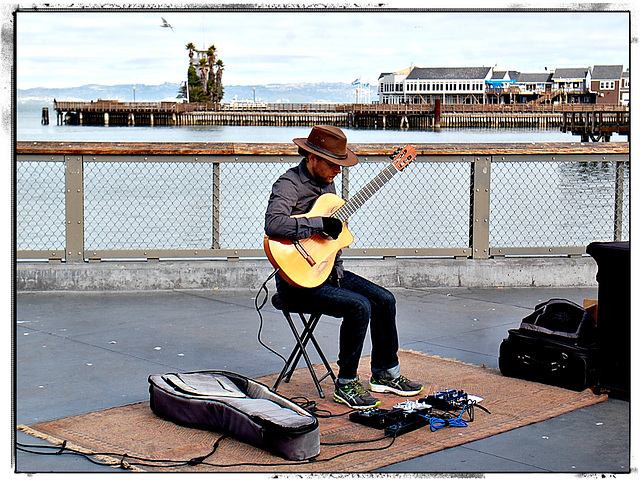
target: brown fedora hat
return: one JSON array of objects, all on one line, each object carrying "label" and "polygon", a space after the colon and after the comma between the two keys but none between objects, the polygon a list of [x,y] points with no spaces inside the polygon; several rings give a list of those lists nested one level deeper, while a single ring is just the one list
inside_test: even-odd
[{"label": "brown fedora hat", "polygon": [[358,158],[352,151],[347,148],[347,138],[340,128],[328,125],[317,125],[312,128],[308,138],[299,138],[293,139],[294,143],[307,152],[313,153],[331,162],[341,166],[352,166],[358,164]]}]

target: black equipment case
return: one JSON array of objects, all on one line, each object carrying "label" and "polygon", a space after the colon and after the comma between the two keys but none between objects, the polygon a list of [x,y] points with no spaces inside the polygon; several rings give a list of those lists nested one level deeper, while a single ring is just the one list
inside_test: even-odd
[{"label": "black equipment case", "polygon": [[597,339],[600,349],[601,369],[599,386],[609,391],[609,395],[630,398],[631,380],[631,276],[630,241],[625,242],[593,242],[587,246],[586,253],[592,256],[598,266],[596,278],[598,285]]},{"label": "black equipment case", "polygon": [[185,373],[171,373],[149,376],[150,408],[157,415],[182,425],[217,431],[271,452],[289,460],[303,460],[317,456],[320,452],[319,426],[317,418],[291,401],[271,391],[265,385],[238,374],[222,371],[201,371]]},{"label": "black equipment case", "polygon": [[536,305],[534,312],[523,319],[519,328],[509,330],[507,338],[501,342],[499,357],[499,368],[503,375],[535,381],[579,391],[594,386],[598,383],[598,348],[595,341],[595,320],[584,308],[568,300],[560,299],[553,299]]}]

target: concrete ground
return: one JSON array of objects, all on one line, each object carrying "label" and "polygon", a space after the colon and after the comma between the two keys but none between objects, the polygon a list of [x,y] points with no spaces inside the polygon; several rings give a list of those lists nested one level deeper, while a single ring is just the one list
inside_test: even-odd
[{"label": "concrete ground", "polygon": [[[254,378],[280,371],[283,362],[256,341],[260,320],[253,303],[257,290],[210,289],[130,292],[17,292],[15,307],[15,423],[25,425],[148,400],[147,377],[153,373],[213,369],[229,370]],[[636,470],[630,448],[630,402],[612,397],[605,402],[526,427],[382,468],[378,472],[434,472],[625,473]],[[581,304],[584,298],[597,298],[597,288],[441,288],[393,288],[398,300],[398,325],[401,347],[497,369],[498,349],[509,328],[515,328],[537,303],[553,298],[565,298]],[[41,455],[17,451],[13,460],[15,472],[111,472],[119,470],[93,464],[81,457],[66,455]],[[268,302],[263,309],[262,341],[286,354],[293,341],[283,318]],[[336,357],[339,320],[325,316],[316,333],[331,361]],[[47,444],[21,432],[16,432],[16,441],[25,444]]]}]

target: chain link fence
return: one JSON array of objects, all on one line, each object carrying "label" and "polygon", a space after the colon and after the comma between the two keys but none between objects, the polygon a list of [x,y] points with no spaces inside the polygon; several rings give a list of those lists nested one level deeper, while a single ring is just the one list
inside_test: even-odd
[{"label": "chain link fence", "polygon": [[[199,257],[216,256],[251,256],[262,255],[264,215],[272,184],[284,171],[297,163],[263,155],[261,161],[184,161],[176,154],[173,161],[131,161],[117,157],[82,161],[83,219],[78,221],[84,250],[83,258],[147,257],[150,249],[167,258],[192,257],[197,250]],[[490,201],[486,207],[489,223],[489,253],[497,247],[520,247],[519,253],[540,253],[540,247],[554,247],[553,251],[562,253],[562,247],[585,246],[592,241],[629,240],[629,161],[556,161],[547,155],[530,161],[492,161],[487,175],[490,182]],[[406,255],[408,250],[429,249],[429,255],[450,255],[449,249],[469,249],[473,236],[472,206],[474,201],[472,158],[440,161],[435,157],[421,157],[396,175],[349,219],[349,227],[356,239],[349,249],[365,256],[368,250],[383,249],[385,255]],[[16,176],[16,244],[19,258],[47,258],[64,256],[69,228],[77,223],[66,218],[65,161],[32,161],[18,157]],[[386,165],[380,161],[362,161],[357,166],[346,169],[335,179],[339,195],[351,197]]]},{"label": "chain link fence", "polygon": [[194,249],[212,248],[212,220],[214,215],[213,200],[214,196],[212,164],[187,164],[176,162],[149,163],[133,162],[86,162],[85,167],[85,246],[86,250]]},{"label": "chain link fence", "polygon": [[61,161],[30,161],[28,162],[18,162],[16,168],[15,196],[16,202],[16,235],[15,242],[18,251],[39,250],[65,250],[65,163]]},{"label": "chain link fence", "polygon": [[[469,191],[470,187],[469,162],[431,162],[415,161],[404,170],[398,173],[350,219],[349,226],[356,239],[351,247],[364,249],[371,248],[403,249],[446,248],[463,248],[469,246]],[[350,172],[349,192],[354,194],[382,169],[382,164],[376,163],[361,163]]]},{"label": "chain link fence", "polygon": [[[586,245],[593,241],[629,240],[629,162],[622,164],[622,178],[616,178],[617,166],[616,162],[559,162],[540,161],[536,162],[493,162],[491,178],[492,183],[490,245],[495,246],[520,247],[575,246]],[[621,182],[623,195],[620,213],[622,217],[622,230],[615,239],[616,193],[616,182]]]}]

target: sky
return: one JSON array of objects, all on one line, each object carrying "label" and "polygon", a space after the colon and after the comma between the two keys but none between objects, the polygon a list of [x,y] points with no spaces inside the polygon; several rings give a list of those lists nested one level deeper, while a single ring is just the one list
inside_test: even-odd
[{"label": "sky", "polygon": [[[630,37],[636,36],[628,7],[622,11],[600,4],[600,10],[571,9],[561,12],[537,12],[532,10],[488,11],[393,11],[319,12],[307,10],[302,12],[254,11],[181,11],[177,8],[161,10],[126,10],[117,7],[114,12],[94,7],[79,12],[15,11],[15,88],[52,87],[71,87],[92,84],[109,85],[178,83],[185,80],[189,58],[186,46],[190,41],[200,50],[215,44],[218,56],[224,62],[223,85],[255,85],[316,82],[352,82],[357,78],[375,85],[380,73],[397,71],[411,66],[424,67],[494,66],[498,69],[537,72],[560,67],[586,67],[596,65],[629,65]],[[173,28],[161,27],[163,17]]]}]

